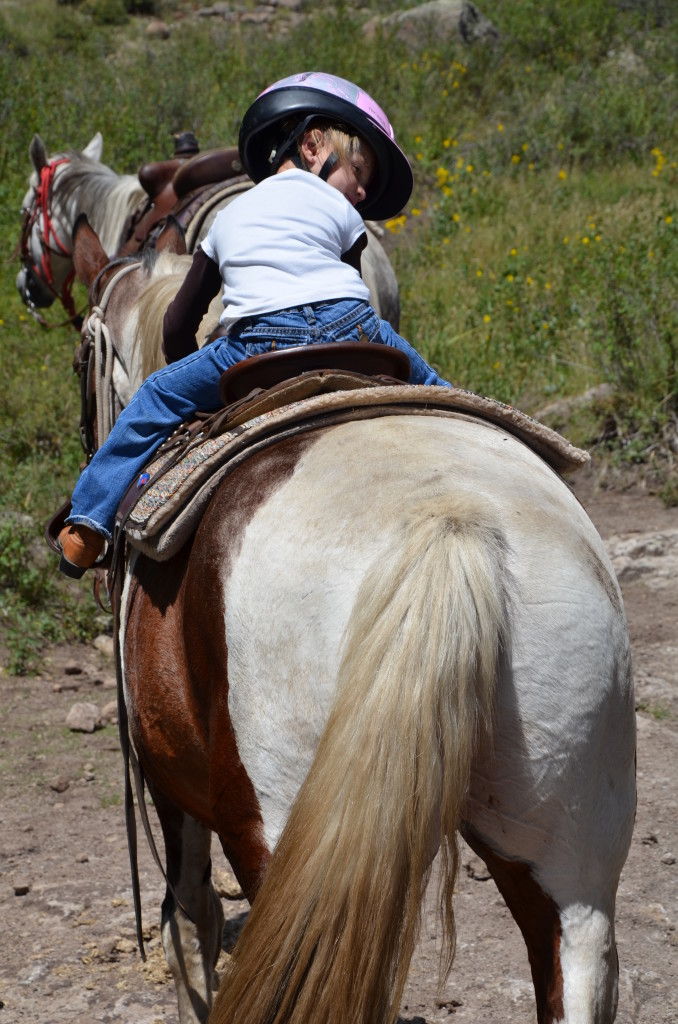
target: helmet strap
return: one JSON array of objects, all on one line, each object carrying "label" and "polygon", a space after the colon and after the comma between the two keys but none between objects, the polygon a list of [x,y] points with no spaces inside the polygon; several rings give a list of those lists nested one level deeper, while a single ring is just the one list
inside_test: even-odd
[{"label": "helmet strap", "polygon": [[[277,171],[284,159],[291,159],[294,164],[301,169],[305,169],[298,151],[294,145],[303,134],[316,115],[309,115],[293,129],[283,141],[272,152],[268,160],[272,164],[274,171]],[[287,152],[292,149],[292,152]]]},{"label": "helmet strap", "polygon": [[338,162],[338,157],[334,149],[328,156],[324,162],[318,173],[318,177],[327,182],[329,176]]}]

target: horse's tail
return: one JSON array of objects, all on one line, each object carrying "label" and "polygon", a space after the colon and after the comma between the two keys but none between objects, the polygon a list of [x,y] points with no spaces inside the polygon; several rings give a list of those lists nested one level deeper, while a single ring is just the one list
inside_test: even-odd
[{"label": "horse's tail", "polygon": [[454,950],[452,895],[458,859],[456,833],[469,782],[471,760],[481,726],[489,726],[498,656],[504,630],[504,554],[501,536],[477,502],[436,498],[419,505],[405,523],[402,540],[373,566],[362,585],[346,631],[336,700],[310,771],[298,795],[216,999],[211,1024],[319,1024],[348,1020],[361,1024],[389,1021],[396,1015],[418,931],[421,903],[435,849],[442,846],[440,901],[444,932],[445,970],[450,968]]}]

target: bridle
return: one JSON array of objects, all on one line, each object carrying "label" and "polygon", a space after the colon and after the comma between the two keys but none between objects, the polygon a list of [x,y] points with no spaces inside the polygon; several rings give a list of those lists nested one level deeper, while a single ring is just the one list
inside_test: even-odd
[{"label": "bridle", "polygon": [[[74,322],[78,327],[82,324],[81,314],[76,311],[72,293],[75,269],[71,268],[60,291],[55,287],[52,266],[52,256],[72,257],[72,250],[58,237],[52,217],[53,188],[57,169],[70,162],[68,157],[60,157],[42,166],[38,182],[34,188],[30,203],[23,211],[22,226],[17,252],[28,275],[32,276],[61,302],[68,315],[68,319],[59,324],[49,324],[39,312],[30,297],[26,301],[27,308],[33,317],[44,327],[55,327]],[[41,249],[40,261],[36,262],[31,255],[30,242],[35,226]]]}]

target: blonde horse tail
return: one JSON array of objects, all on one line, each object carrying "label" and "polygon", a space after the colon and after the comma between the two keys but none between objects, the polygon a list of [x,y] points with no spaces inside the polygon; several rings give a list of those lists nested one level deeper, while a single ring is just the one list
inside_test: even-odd
[{"label": "blonde horse tail", "polygon": [[333,1021],[376,1024],[396,1017],[418,931],[421,904],[435,850],[441,848],[440,900],[444,946],[443,970],[449,971],[454,953],[453,887],[458,863],[456,832],[469,783],[471,761],[482,728],[489,729],[498,656],[505,631],[505,580],[503,543],[500,533],[477,501],[436,498],[418,504],[404,524],[403,535],[370,570],[359,591],[345,635],[335,703],[309,773],[299,793],[219,990],[210,1024],[321,1024]]}]

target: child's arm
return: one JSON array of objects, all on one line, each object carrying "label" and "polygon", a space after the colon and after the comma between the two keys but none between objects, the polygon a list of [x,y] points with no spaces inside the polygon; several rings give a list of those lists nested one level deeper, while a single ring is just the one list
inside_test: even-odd
[{"label": "child's arm", "polygon": [[367,245],[367,236],[364,231],[358,238],[351,248],[341,256],[341,260],[351,266],[361,275],[361,255]]},{"label": "child's arm", "polygon": [[194,255],[192,264],[178,292],[166,310],[163,321],[163,350],[167,363],[171,363],[197,350],[198,346],[195,336],[203,316],[207,311],[212,300],[223,285],[218,265],[199,246]]}]

